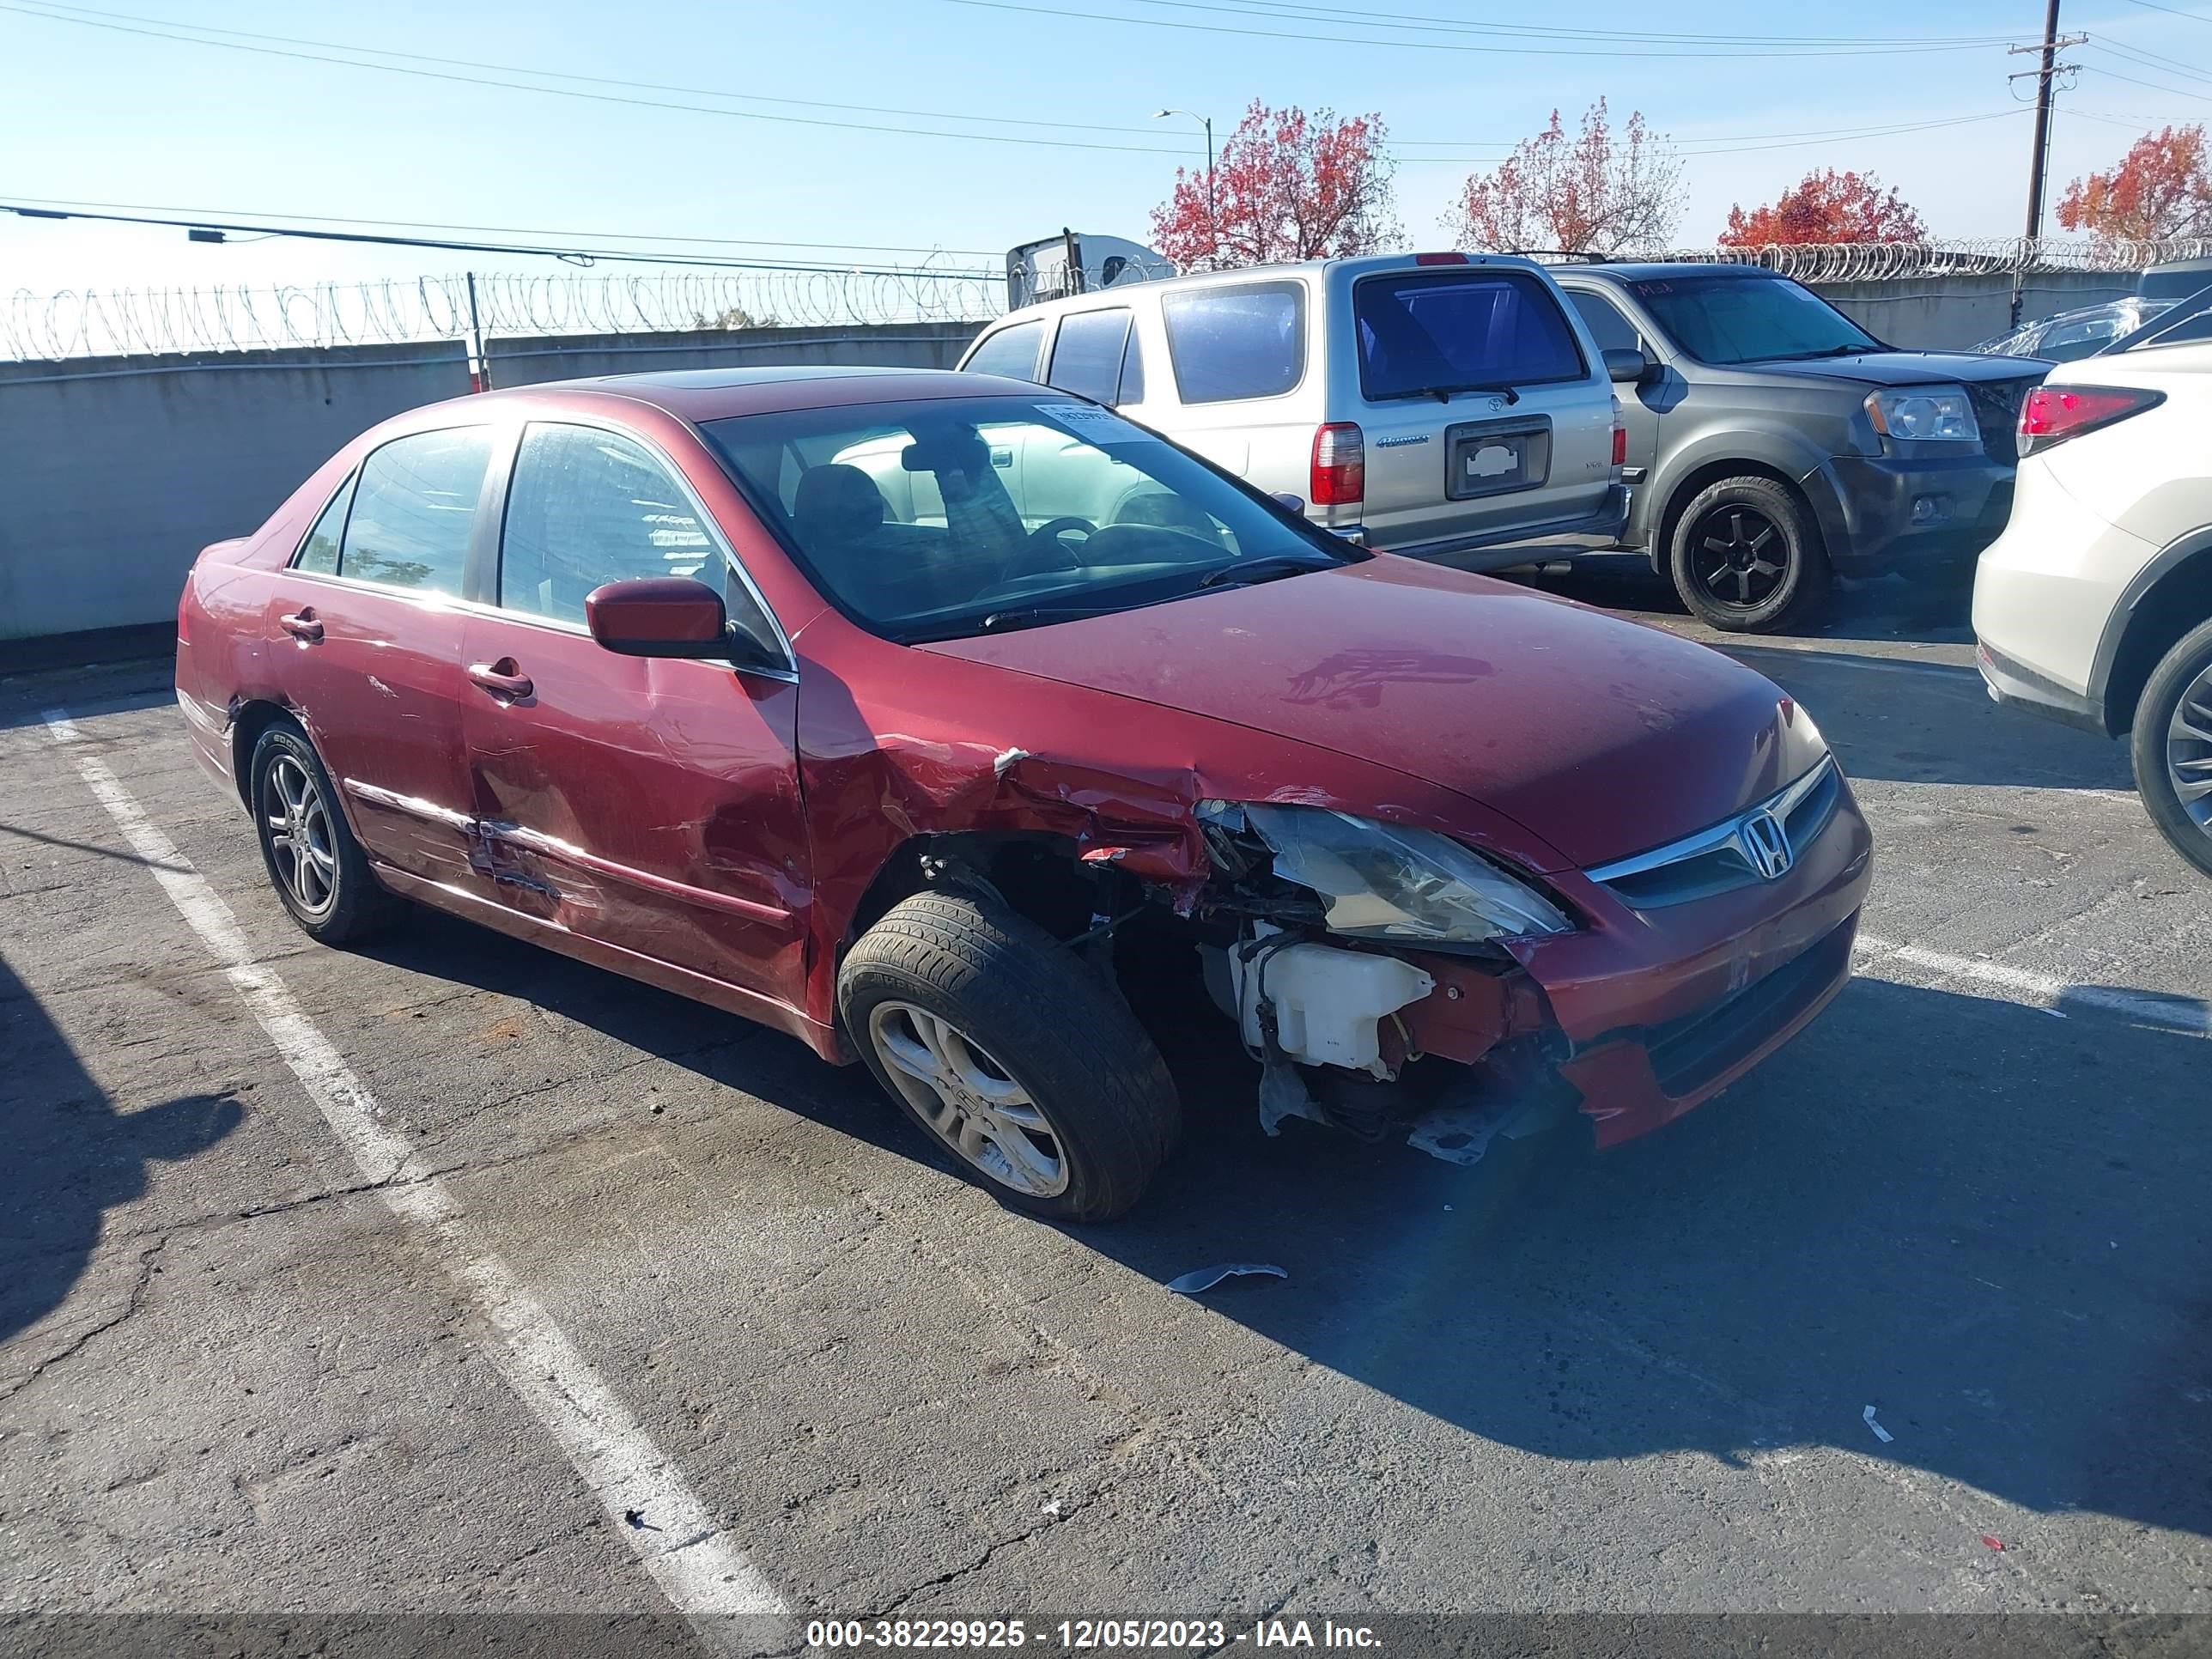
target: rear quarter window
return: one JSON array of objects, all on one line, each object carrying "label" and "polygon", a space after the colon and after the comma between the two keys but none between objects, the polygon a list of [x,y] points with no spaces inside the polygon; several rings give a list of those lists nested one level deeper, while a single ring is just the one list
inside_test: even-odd
[{"label": "rear quarter window", "polygon": [[1160,296],[1170,362],[1181,402],[1188,404],[1275,397],[1293,390],[1304,377],[1306,357],[1305,293],[1300,283],[1273,282],[1198,289]]},{"label": "rear quarter window", "polygon": [[1523,270],[1471,268],[1445,275],[1418,271],[1366,277],[1355,285],[1353,301],[1363,394],[1370,399],[1415,396],[1453,387],[1517,386],[1582,380],[1589,371],[1551,285]]},{"label": "rear quarter window", "polygon": [[995,374],[1026,381],[1036,380],[1036,362],[1045,329],[1042,319],[1012,325],[985,337],[962,367],[965,372]]}]

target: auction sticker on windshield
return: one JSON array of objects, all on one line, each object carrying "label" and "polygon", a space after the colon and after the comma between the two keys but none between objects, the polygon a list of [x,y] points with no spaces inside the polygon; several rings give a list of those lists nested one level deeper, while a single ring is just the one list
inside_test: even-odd
[{"label": "auction sticker on windshield", "polygon": [[1090,404],[1043,404],[1036,406],[1038,415],[1066,426],[1079,436],[1096,444],[1139,441],[1150,435],[1108,409]]}]

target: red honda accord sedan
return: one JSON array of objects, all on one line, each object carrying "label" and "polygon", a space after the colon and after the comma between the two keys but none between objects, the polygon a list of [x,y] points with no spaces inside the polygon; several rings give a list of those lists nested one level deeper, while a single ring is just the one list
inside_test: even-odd
[{"label": "red honda accord sedan", "polygon": [[311,477],[256,534],[203,552],[180,604],[178,694],[197,755],[249,808],[278,898],[315,939],[356,939],[416,900],[783,1030],[836,1063],[859,1059],[966,1173],[1010,1203],[1061,1219],[1109,1218],[1133,1203],[1176,1138],[1176,1088],[1137,1006],[1195,1014],[1258,1061],[1258,1109],[1268,1131],[1292,1115],[1471,1160],[1491,1136],[1581,1112],[1606,1146],[1663,1124],[1726,1086],[1803,1027],[1842,987],[1870,866],[1869,832],[1812,720],[1767,680],[1711,651],[1571,603],[1350,545],[1110,410],[1033,386],[953,373],[784,368],[621,378],[492,393],[415,410],[363,434]]}]

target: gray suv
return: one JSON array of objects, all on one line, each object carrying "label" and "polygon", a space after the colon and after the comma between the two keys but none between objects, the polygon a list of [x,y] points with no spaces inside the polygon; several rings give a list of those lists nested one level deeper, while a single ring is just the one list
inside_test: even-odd
[{"label": "gray suv", "polygon": [[1834,573],[1856,577],[1897,571],[1915,580],[1961,582],[2008,517],[2015,464],[2015,428],[2021,400],[2051,366],[2031,359],[1893,350],[1800,283],[1754,265],[1669,263],[1575,264],[1553,272],[1613,368],[1627,428],[1624,473],[1634,503],[1620,545],[1644,550],[1696,615],[1723,630],[1778,631],[1809,623],[1826,602]]}]

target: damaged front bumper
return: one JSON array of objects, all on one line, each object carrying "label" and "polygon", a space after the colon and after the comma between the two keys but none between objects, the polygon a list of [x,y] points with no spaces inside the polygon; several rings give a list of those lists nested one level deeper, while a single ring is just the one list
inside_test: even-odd
[{"label": "damaged front bumper", "polygon": [[[1413,1144],[1455,1161],[1474,1162],[1492,1134],[1539,1127],[1577,1112],[1590,1123],[1596,1146],[1607,1148],[1665,1125],[1735,1083],[1809,1024],[1849,981],[1852,944],[1871,872],[1871,834],[1840,775],[1832,810],[1785,873],[1683,903],[1638,910],[1606,885],[1577,872],[1545,878],[1583,921],[1572,932],[1500,941],[1506,962],[1407,950],[1389,952],[1425,975],[1430,987],[1379,1022],[1381,1068],[1402,1083],[1412,1061],[1453,1061],[1469,1070],[1437,1100],[1409,1096],[1400,1113]],[[1371,1092],[1364,1080],[1299,1065],[1322,1109],[1304,1115],[1337,1120],[1331,1097]],[[1272,1114],[1263,1090],[1263,1117],[1282,1115],[1280,1078]],[[1424,1064],[1434,1095],[1435,1066]]]}]

